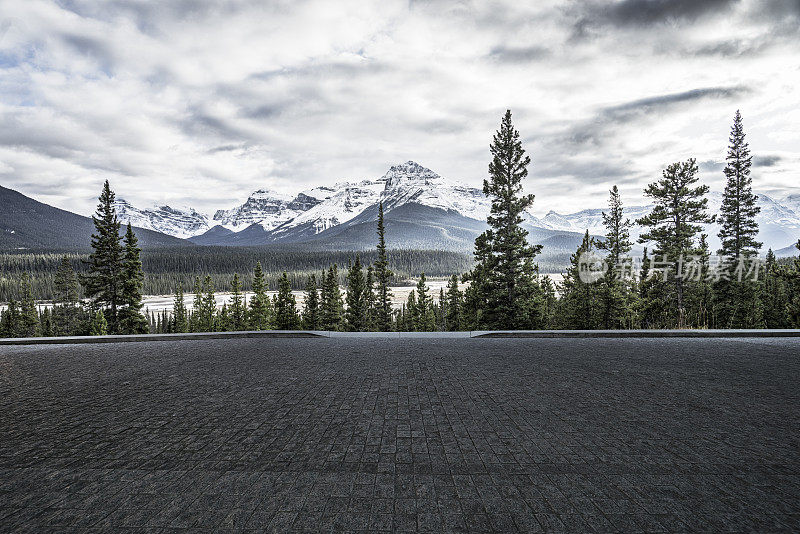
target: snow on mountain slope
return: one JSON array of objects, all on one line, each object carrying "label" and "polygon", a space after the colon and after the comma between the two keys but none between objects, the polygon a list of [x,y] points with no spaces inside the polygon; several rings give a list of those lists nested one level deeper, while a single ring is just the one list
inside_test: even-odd
[{"label": "snow on mountain slope", "polygon": [[117,198],[115,206],[119,220],[124,224],[130,223],[131,225],[159,232],[181,238],[189,238],[206,232],[209,228],[209,223],[207,217],[191,208],[174,208],[165,205],[147,209],[138,209],[123,199]]},{"label": "snow on mountain slope", "polygon": [[359,214],[368,206],[376,202],[384,185],[380,180],[376,181],[365,180],[357,184],[341,183],[337,185],[336,192],[315,205],[274,229],[274,236],[279,239],[294,228],[303,227],[312,229],[311,233],[315,234],[348,221]]},{"label": "snow on mountain slope", "polygon": [[412,161],[391,167],[381,180],[385,180],[385,187],[381,195],[385,211],[389,211],[398,206],[408,203],[415,203],[430,207],[455,211],[466,217],[484,221],[489,213],[491,202],[485,197],[481,189],[469,187],[447,180],[436,173]]}]

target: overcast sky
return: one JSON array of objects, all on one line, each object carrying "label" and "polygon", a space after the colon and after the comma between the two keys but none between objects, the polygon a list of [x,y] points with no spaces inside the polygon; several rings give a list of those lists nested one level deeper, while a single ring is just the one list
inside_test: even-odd
[{"label": "overcast sky", "polygon": [[54,205],[86,214],[92,212],[103,179],[108,178],[119,195],[138,205],[189,205],[206,212],[239,204],[256,188],[270,188],[285,192],[338,181],[380,177],[393,164],[412,159],[449,178],[479,186],[487,173],[490,140],[506,108],[510,108],[533,162],[525,189],[537,195],[534,212],[604,206],[609,186],[618,184],[628,205],[641,202],[641,188],[671,162],[696,156],[705,182],[720,191],[727,138],[735,109],[741,109],[755,162],[754,188],[779,197],[800,189],[800,0],[741,0],[505,1],[209,0],[0,0],[0,184]]}]

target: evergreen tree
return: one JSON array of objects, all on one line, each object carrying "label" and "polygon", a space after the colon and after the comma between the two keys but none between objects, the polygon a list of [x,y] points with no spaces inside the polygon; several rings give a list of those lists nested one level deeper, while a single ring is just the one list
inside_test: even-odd
[{"label": "evergreen tree", "polygon": [[356,255],[355,263],[352,263],[349,267],[347,278],[347,287],[346,300],[347,306],[345,312],[346,327],[348,331],[357,332],[366,331],[367,309],[366,288],[363,271],[359,255]]},{"label": "evergreen tree", "polygon": [[606,261],[609,267],[605,275],[601,280],[598,288],[600,304],[599,308],[600,314],[601,328],[612,329],[632,326],[632,295],[630,289],[630,281],[625,279],[624,275],[629,258],[626,256],[630,251],[632,247],[629,230],[632,225],[629,219],[624,218],[623,207],[617,186],[615,184],[610,191],[609,206],[609,213],[602,212],[603,223],[606,229],[605,240],[597,242],[598,249],[607,251]]},{"label": "evergreen tree", "polygon": [[365,331],[377,331],[378,302],[378,296],[376,292],[374,270],[372,264],[367,267],[365,282],[365,290],[366,326]]},{"label": "evergreen tree", "polygon": [[449,331],[446,320],[447,320],[447,301],[443,287],[440,287],[439,298],[438,302],[434,304],[436,327],[436,331]]},{"label": "evergreen tree", "polygon": [[415,290],[410,290],[403,312],[402,331],[416,331],[417,326],[420,322],[420,316],[416,299]]},{"label": "evergreen tree", "polygon": [[482,327],[494,329],[522,329],[540,325],[542,318],[542,302],[537,293],[535,256],[541,249],[540,245],[532,246],[527,243],[527,232],[522,227],[522,212],[533,204],[534,196],[522,194],[522,180],[527,176],[530,160],[522,147],[518,131],[512,126],[510,109],[505,115],[491,145],[492,162],[489,167],[490,179],[484,181],[483,192],[491,201],[491,210],[487,221],[490,228],[475,241],[475,268],[467,277],[474,286],[475,305],[480,312],[476,318]]},{"label": "evergreen tree", "polygon": [[544,304],[544,317],[543,326],[546,328],[554,328],[557,322],[558,304],[558,298],[555,285],[550,277],[545,275],[540,279],[540,285],[542,292],[542,297]]},{"label": "evergreen tree", "polygon": [[42,337],[53,337],[54,335],[52,317],[50,309],[44,308],[40,314],[39,320],[40,326],[40,332]]},{"label": "evergreen tree", "polygon": [[144,278],[137,239],[129,222],[124,240],[125,249],[120,290],[120,302],[121,306],[118,311],[118,333],[125,334],[140,334],[148,332],[147,319],[141,314],[142,304],[142,287]]},{"label": "evergreen tree", "polygon": [[281,330],[294,330],[298,328],[299,324],[299,317],[297,311],[295,298],[291,291],[291,286],[286,272],[284,272],[279,283],[279,287],[275,303],[275,316],[276,329]]},{"label": "evergreen tree", "polygon": [[316,276],[313,274],[308,277],[306,285],[306,290],[304,302],[304,309],[302,317],[302,324],[304,329],[309,330],[316,330],[320,329],[320,306],[319,295],[316,280]]},{"label": "evergreen tree", "polygon": [[752,158],[745,136],[740,112],[737,109],[731,131],[724,172],[727,180],[720,212],[720,227],[719,236],[722,246],[719,252],[722,261],[719,280],[715,285],[715,310],[719,326],[733,328],[752,328],[762,324],[762,311],[758,296],[758,282],[738,274],[735,270],[751,263],[758,253],[762,244],[756,240],[758,233],[758,225],[755,218],[761,209],[756,205],[758,197],[752,193],[752,180],[750,173]]},{"label": "evergreen tree", "polygon": [[228,330],[233,331],[241,331],[247,329],[247,312],[241,291],[241,284],[238,276],[235,272],[231,286],[231,303],[228,311]]},{"label": "evergreen tree", "polygon": [[233,331],[233,325],[231,317],[228,308],[227,304],[228,303],[224,302],[218,313],[215,323],[215,331]]},{"label": "evergreen tree", "polygon": [[416,303],[414,312],[415,324],[415,331],[422,332],[431,331],[435,331],[435,316],[433,306],[433,298],[429,293],[429,289],[426,283],[426,278],[424,273],[422,273],[416,287]]},{"label": "evergreen tree", "polygon": [[703,232],[700,237],[700,242],[695,252],[694,265],[691,266],[692,272],[692,279],[686,281],[687,285],[687,326],[698,328],[709,328],[714,322],[712,310],[713,289],[710,280],[710,251],[707,241],[707,235]]},{"label": "evergreen tree", "polygon": [[644,192],[655,204],[651,213],[637,220],[637,223],[649,229],[638,238],[641,243],[651,241],[655,243],[654,256],[662,257],[663,269],[659,282],[666,285],[671,278],[673,282],[672,294],[667,298],[672,302],[671,311],[666,312],[674,317],[674,323],[681,328],[685,325],[684,283],[683,273],[677,272],[677,267],[693,249],[693,239],[702,228],[701,224],[713,222],[715,218],[706,214],[708,185],[696,186],[698,169],[694,157],[684,162],[673,163],[664,170],[662,179],[648,185]]},{"label": "evergreen tree", "polygon": [[322,330],[336,331],[340,330],[343,317],[343,303],[338,281],[338,269],[336,263],[330,267],[324,278],[321,294],[322,298],[321,312],[320,317]]},{"label": "evergreen tree", "polygon": [[21,281],[21,293],[19,323],[18,334],[19,337],[37,337],[41,334],[38,313],[32,293],[30,277],[27,273],[23,273]]},{"label": "evergreen tree", "polygon": [[94,315],[90,325],[90,336],[103,336],[108,334],[108,324],[104,314],[101,310],[97,310]]},{"label": "evergreen tree", "polygon": [[175,333],[185,333],[189,331],[189,326],[187,309],[184,300],[182,284],[179,283],[177,286],[174,300],[172,322],[172,331]]},{"label": "evergreen tree", "polygon": [[203,304],[203,292],[201,282],[199,276],[195,277],[193,302],[192,309],[192,313],[190,319],[190,328],[192,332],[202,332],[201,315]]},{"label": "evergreen tree", "polygon": [[762,283],[761,300],[763,303],[763,315],[764,327],[773,329],[780,328],[790,328],[790,323],[788,312],[788,305],[789,303],[786,282],[782,275],[783,271],[777,263],[776,257],[771,249],[769,249],[766,256],[764,275]]},{"label": "evergreen tree", "polygon": [[581,270],[589,267],[583,263],[592,252],[595,247],[595,241],[587,230],[582,241],[577,250],[571,257],[570,266],[565,274],[561,286],[560,316],[562,327],[572,329],[598,329],[601,325],[600,302],[598,296],[600,292],[600,282],[582,279]]},{"label": "evergreen tree", "polygon": [[458,277],[454,273],[451,277],[447,286],[446,301],[447,303],[445,320],[448,331],[460,331],[463,327],[462,311],[463,303],[463,295],[458,286]]},{"label": "evergreen tree", "polygon": [[392,298],[391,291],[389,287],[390,280],[393,273],[389,270],[385,239],[385,233],[383,203],[379,202],[378,227],[377,232],[379,238],[377,248],[378,258],[375,264],[375,277],[377,285],[376,322],[375,326],[378,331],[390,331],[392,327]]},{"label": "evergreen tree", "polygon": [[216,307],[214,284],[210,276],[206,274],[202,286],[196,287],[195,301],[195,306],[193,312],[194,332],[210,332],[215,331]]},{"label": "evergreen tree", "polygon": [[106,313],[109,330],[113,332],[117,332],[117,313],[122,301],[123,255],[120,233],[120,226],[114,206],[115,196],[106,180],[103,187],[96,213],[92,218],[96,232],[91,235],[91,242],[92,252],[89,256],[88,263],[88,273],[83,282],[86,295],[92,299],[92,305],[93,309],[104,308]]},{"label": "evergreen tree", "polygon": [[2,318],[0,318],[0,337],[11,338],[15,338],[20,337],[20,312],[16,302],[13,298],[9,300],[7,309],[2,314]]},{"label": "evergreen tree", "polygon": [[83,317],[83,313],[79,305],[79,292],[80,288],[78,278],[72,266],[68,256],[64,255],[61,260],[54,279],[54,305],[52,310],[53,336],[76,335],[79,323]]},{"label": "evergreen tree", "polygon": [[[794,259],[793,265],[783,270],[783,276],[786,282],[788,296],[786,309],[789,320],[789,324],[791,328],[800,328],[800,255]],[[800,239],[794,246],[800,251]]]},{"label": "evergreen tree", "polygon": [[267,289],[261,264],[259,260],[255,267],[252,285],[253,295],[250,300],[249,317],[250,328],[257,330],[269,330],[272,326],[272,309],[269,298],[267,294]]}]

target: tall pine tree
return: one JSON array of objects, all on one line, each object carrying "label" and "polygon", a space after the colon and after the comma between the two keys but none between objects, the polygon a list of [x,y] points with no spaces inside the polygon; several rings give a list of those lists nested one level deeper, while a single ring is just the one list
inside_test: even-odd
[{"label": "tall pine tree", "polygon": [[623,208],[618,189],[615,184],[610,191],[609,204],[609,213],[603,212],[602,217],[606,232],[605,239],[596,243],[598,249],[607,251],[606,261],[609,267],[599,284],[598,288],[600,304],[599,309],[601,326],[606,329],[611,329],[631,326],[632,320],[632,294],[630,290],[630,280],[626,280],[624,276],[627,271],[626,266],[631,262],[627,255],[633,246],[630,237],[631,220],[624,218]]},{"label": "tall pine tree", "polygon": [[722,260],[719,280],[715,285],[715,314],[719,326],[731,328],[758,327],[762,322],[762,311],[758,297],[758,281],[742,277],[734,271],[743,263],[747,270],[763,244],[757,241],[758,225],[755,218],[761,209],[756,205],[758,197],[752,193],[752,180],[750,173],[752,158],[745,136],[741,114],[737,109],[729,139],[728,152],[724,171],[727,180],[719,217],[720,227],[719,236],[722,245],[719,253]]},{"label": "tall pine tree", "polygon": [[149,329],[147,319],[141,314],[142,304],[142,288],[144,278],[137,239],[129,222],[124,240],[124,253],[121,283],[120,308],[118,312],[118,325],[117,332],[121,334],[140,334],[147,333]]},{"label": "tall pine tree", "polygon": [[458,331],[462,330],[463,326],[462,310],[463,304],[463,295],[458,286],[458,277],[454,273],[450,279],[447,286],[446,299],[447,299],[445,319],[445,323],[449,331]]},{"label": "tall pine tree", "polygon": [[531,161],[522,147],[518,132],[513,126],[509,109],[503,118],[500,129],[494,135],[491,147],[492,161],[489,166],[490,179],[484,180],[483,190],[485,195],[491,199],[491,210],[487,220],[490,228],[475,241],[475,267],[468,278],[475,287],[474,291],[479,311],[478,321],[481,327],[495,329],[522,329],[540,326],[542,315],[542,304],[535,279],[536,273],[535,256],[541,249],[540,245],[532,246],[527,243],[527,231],[522,228],[522,212],[532,205],[535,196],[522,194],[522,181],[528,174],[527,167]]},{"label": "tall pine tree", "polygon": [[320,313],[321,329],[331,331],[337,331],[341,329],[343,320],[343,302],[338,280],[338,268],[335,263],[324,275],[324,279],[322,287],[321,296],[322,300]]},{"label": "tall pine tree", "polygon": [[235,273],[231,285],[231,296],[230,305],[227,310],[228,314],[228,331],[241,331],[248,329],[247,318],[247,312],[246,305],[243,298],[241,290],[241,283],[238,274]]},{"label": "tall pine tree", "polygon": [[302,316],[302,324],[304,329],[311,330],[320,330],[320,306],[318,289],[316,281],[316,276],[313,274],[308,277],[305,290],[304,308]]},{"label": "tall pine tree", "polygon": [[272,309],[270,300],[267,294],[267,288],[260,260],[254,268],[254,273],[252,285],[253,294],[249,304],[249,327],[255,330],[269,330],[272,326]]},{"label": "tall pine tree", "polygon": [[651,213],[637,220],[638,224],[649,228],[639,237],[639,242],[644,243],[651,241],[656,244],[652,255],[661,262],[659,283],[667,284],[672,280],[672,290],[669,298],[672,308],[666,312],[674,317],[673,324],[681,328],[685,326],[685,311],[683,273],[678,272],[678,267],[693,251],[695,237],[702,228],[701,224],[713,222],[715,218],[707,214],[707,194],[709,189],[707,185],[696,185],[698,181],[698,169],[694,157],[684,162],[671,163],[664,171],[661,179],[648,185],[644,192],[655,203]]},{"label": "tall pine tree", "polygon": [[182,284],[178,283],[174,300],[172,322],[172,331],[175,333],[185,333],[189,331],[188,315],[186,306],[184,300],[184,296]]},{"label": "tall pine tree", "polygon": [[92,299],[92,309],[105,309],[109,331],[117,332],[117,319],[118,309],[122,303],[122,284],[124,263],[123,249],[121,243],[120,226],[114,205],[115,195],[106,179],[103,187],[96,213],[92,218],[96,230],[91,237],[92,252],[88,259],[88,273],[83,281],[85,294]]},{"label": "tall pine tree", "polygon": [[286,272],[284,272],[279,282],[279,287],[275,302],[275,327],[279,330],[294,330],[298,328],[299,324],[299,317],[297,311],[295,298],[291,291],[291,286]]},{"label": "tall pine tree", "polygon": [[415,331],[421,332],[434,331],[436,326],[433,297],[429,293],[429,289],[427,285],[425,273],[421,273],[420,278],[416,287],[416,293],[417,293],[414,313],[415,323]]},{"label": "tall pine tree", "polygon": [[352,263],[349,267],[347,278],[347,287],[346,300],[347,306],[345,313],[346,327],[348,331],[356,332],[365,331],[367,326],[367,305],[366,286],[362,267],[359,255],[356,255],[355,263]]},{"label": "tall pine tree", "polygon": [[21,285],[21,293],[19,323],[18,334],[19,337],[37,337],[41,334],[39,317],[32,291],[30,277],[27,272],[22,274]]},{"label": "tall pine tree", "polygon": [[389,268],[385,239],[385,232],[383,203],[379,202],[378,225],[377,231],[378,237],[378,242],[377,249],[378,257],[375,263],[375,276],[377,284],[377,296],[375,320],[375,328],[379,331],[390,331],[392,328],[392,295],[389,285],[392,274],[393,274]]}]

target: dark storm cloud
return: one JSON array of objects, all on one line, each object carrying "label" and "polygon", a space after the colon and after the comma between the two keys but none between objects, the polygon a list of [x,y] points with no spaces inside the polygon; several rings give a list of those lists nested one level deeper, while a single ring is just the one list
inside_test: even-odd
[{"label": "dark storm cloud", "polygon": [[754,167],[773,167],[779,164],[783,159],[781,156],[775,155],[766,155],[764,156],[755,156],[752,163]]},{"label": "dark storm cloud", "polygon": [[661,95],[639,99],[622,104],[604,108],[600,114],[610,121],[621,123],[629,122],[643,115],[660,112],[678,107],[683,107],[707,99],[733,99],[749,92],[749,88],[741,86],[719,87],[700,88],[682,92]]},{"label": "dark storm cloud", "polygon": [[63,43],[80,54],[95,60],[103,71],[109,73],[113,70],[115,62],[114,54],[107,42],[86,36],[73,34],[64,34],[60,37]]},{"label": "dark storm cloud", "polygon": [[489,59],[503,63],[526,63],[536,61],[550,56],[551,52],[548,48],[541,46],[515,47],[500,46],[492,49],[488,55]]},{"label": "dark storm cloud", "polygon": [[717,16],[726,12],[732,5],[737,4],[740,0],[624,0],[620,2],[593,2],[579,3],[578,12],[581,16],[575,26],[579,29],[604,26],[629,27],[647,27],[663,23],[678,22],[693,22],[705,16]]}]

